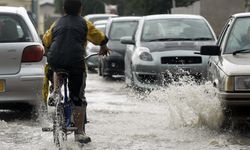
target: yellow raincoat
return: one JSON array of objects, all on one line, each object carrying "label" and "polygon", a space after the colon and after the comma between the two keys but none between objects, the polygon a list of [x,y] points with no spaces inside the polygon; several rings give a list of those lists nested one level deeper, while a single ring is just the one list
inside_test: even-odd
[{"label": "yellow raincoat", "polygon": [[[88,27],[87,40],[92,43],[96,45],[100,45],[106,38],[105,34],[101,31],[95,28],[95,27],[90,21],[86,20],[87,26]],[[44,69],[45,76],[43,84],[42,94],[43,100],[46,104],[47,103],[47,99],[49,92],[49,81],[47,76],[49,68],[48,64],[47,63]],[[54,22],[51,26],[46,32],[43,36],[43,43],[46,48],[49,48],[52,43],[53,36],[52,33],[53,33],[52,31],[56,24],[56,22]],[[86,47],[87,43],[83,43],[83,46]],[[86,52],[85,53],[86,55]]]}]

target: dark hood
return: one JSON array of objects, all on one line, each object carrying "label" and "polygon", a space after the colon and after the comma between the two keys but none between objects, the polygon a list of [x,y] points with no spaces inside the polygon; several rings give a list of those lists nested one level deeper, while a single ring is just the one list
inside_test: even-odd
[{"label": "dark hood", "polygon": [[172,41],[168,42],[164,41],[166,42],[142,42],[141,45],[142,47],[146,47],[150,49],[151,52],[156,52],[169,51],[182,50],[199,51],[200,51],[200,47],[204,45],[213,45],[216,43],[213,41]]},{"label": "dark hood", "polygon": [[126,49],[126,45],[125,44],[121,44],[121,42],[119,41],[112,41],[110,40],[107,45],[108,45],[108,46],[112,51],[113,52],[118,53],[123,56],[125,56]]}]

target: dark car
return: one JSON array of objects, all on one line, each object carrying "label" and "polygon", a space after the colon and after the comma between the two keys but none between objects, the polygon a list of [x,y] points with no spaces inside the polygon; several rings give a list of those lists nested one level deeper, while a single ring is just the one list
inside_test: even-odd
[{"label": "dark car", "polygon": [[116,18],[112,18],[108,20],[106,27],[106,34],[109,39],[108,46],[112,51],[112,53],[108,56],[104,57],[100,57],[99,72],[99,74],[103,76],[104,77],[111,77],[114,75],[124,75],[124,67],[125,69],[124,62],[124,58],[126,49],[126,45],[124,45],[120,43],[120,39],[125,36],[132,36],[134,35],[138,25],[138,23],[141,18],[142,17],[118,17]]}]

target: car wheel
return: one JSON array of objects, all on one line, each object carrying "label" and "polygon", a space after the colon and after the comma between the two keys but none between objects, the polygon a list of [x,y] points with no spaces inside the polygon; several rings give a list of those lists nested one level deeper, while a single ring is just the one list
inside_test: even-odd
[{"label": "car wheel", "polygon": [[99,65],[98,70],[98,75],[101,76],[102,76],[101,67]]},{"label": "car wheel", "polygon": [[131,86],[134,86],[134,77],[132,69],[132,61],[130,65],[130,71],[131,77],[130,81],[131,79]]},{"label": "car wheel", "polygon": [[93,67],[88,67],[88,71],[92,72],[96,72],[95,68]]},{"label": "car wheel", "polygon": [[104,73],[105,68],[104,70],[105,67],[103,61],[101,63],[101,67],[100,71],[103,78],[109,79],[112,78],[112,75],[107,73]]},{"label": "car wheel", "polygon": [[227,106],[223,106],[222,110],[223,116],[223,120],[221,125],[221,129],[224,130],[228,130],[233,127],[232,113],[232,109],[231,108]]},{"label": "car wheel", "polygon": [[102,60],[99,60],[98,71],[98,75],[101,76],[102,76]]},{"label": "car wheel", "polygon": [[[131,69],[131,80],[130,78],[131,82],[131,86],[134,86],[134,76],[132,71]],[[130,68],[132,69],[132,67]]]},{"label": "car wheel", "polygon": [[15,109],[17,110],[15,111],[18,111],[20,115],[20,118],[24,118],[29,119],[33,118],[34,119],[38,118],[38,113],[39,109],[38,111],[38,106],[36,106],[27,104],[25,105],[20,105],[20,107]]}]

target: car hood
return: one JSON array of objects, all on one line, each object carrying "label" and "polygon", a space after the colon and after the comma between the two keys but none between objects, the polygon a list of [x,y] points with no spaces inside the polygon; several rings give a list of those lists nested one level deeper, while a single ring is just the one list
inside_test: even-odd
[{"label": "car hood", "polygon": [[142,42],[141,45],[142,47],[146,47],[149,48],[151,53],[156,52],[171,51],[182,50],[199,51],[200,51],[200,47],[204,45],[214,45],[215,43],[215,41],[165,41],[163,42]]},{"label": "car hood", "polygon": [[108,47],[112,50],[111,54],[113,52],[118,53],[123,56],[125,55],[126,47],[126,45],[125,44],[121,44],[121,42],[119,41],[112,41],[110,40],[107,45],[108,45]]},{"label": "car hood", "polygon": [[250,75],[250,54],[248,53],[242,53],[240,54],[234,55],[230,54],[224,55],[220,57],[221,65],[222,70],[228,75]]}]

